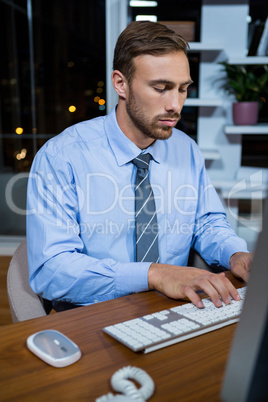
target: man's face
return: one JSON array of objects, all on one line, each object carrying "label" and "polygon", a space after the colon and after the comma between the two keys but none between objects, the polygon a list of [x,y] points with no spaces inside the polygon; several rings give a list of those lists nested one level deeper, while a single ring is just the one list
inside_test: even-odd
[{"label": "man's face", "polygon": [[128,93],[126,97],[126,110],[128,117],[130,126],[136,138],[146,137],[153,139],[166,139],[170,137],[172,133],[172,128],[176,125],[180,118],[182,108],[187,96],[187,89],[191,82],[188,59],[183,52],[175,52],[161,56],[144,55],[134,58],[135,68],[134,78],[129,86]]}]

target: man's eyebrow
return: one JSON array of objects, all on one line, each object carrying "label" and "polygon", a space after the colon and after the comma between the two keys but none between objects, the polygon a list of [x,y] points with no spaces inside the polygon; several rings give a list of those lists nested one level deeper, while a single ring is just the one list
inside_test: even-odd
[{"label": "man's eyebrow", "polygon": [[[149,84],[153,86],[154,85],[164,84],[167,85],[174,86],[176,85],[175,82],[169,80],[163,79],[156,79],[158,80],[153,80],[149,81]],[[191,78],[190,80],[183,82],[180,84],[182,86],[189,85],[193,83],[193,81]]]},{"label": "man's eyebrow", "polygon": [[191,79],[181,84],[182,85],[191,85],[194,81]]}]

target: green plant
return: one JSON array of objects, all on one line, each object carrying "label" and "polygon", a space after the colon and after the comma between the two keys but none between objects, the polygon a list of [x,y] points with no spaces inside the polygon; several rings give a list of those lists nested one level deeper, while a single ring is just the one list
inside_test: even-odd
[{"label": "green plant", "polygon": [[238,102],[242,102],[259,101],[260,103],[265,102],[268,94],[268,65],[261,66],[251,65],[243,66],[245,65],[233,65],[226,62],[222,62],[220,63],[223,67],[227,75],[220,80],[224,82],[221,87],[226,93],[230,95],[234,95]]}]

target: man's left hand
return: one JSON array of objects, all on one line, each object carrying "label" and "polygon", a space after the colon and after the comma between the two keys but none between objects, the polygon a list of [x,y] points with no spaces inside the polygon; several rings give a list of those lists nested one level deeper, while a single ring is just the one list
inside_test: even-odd
[{"label": "man's left hand", "polygon": [[230,259],[230,269],[234,276],[242,278],[245,282],[247,282],[249,277],[250,270],[250,266],[252,262],[253,257],[253,253],[238,252],[234,254],[233,254]]}]

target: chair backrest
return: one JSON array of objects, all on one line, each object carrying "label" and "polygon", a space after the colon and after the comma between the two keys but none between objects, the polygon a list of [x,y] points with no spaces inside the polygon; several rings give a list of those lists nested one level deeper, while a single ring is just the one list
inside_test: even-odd
[{"label": "chair backrest", "polygon": [[26,238],[16,250],[12,258],[8,269],[7,280],[7,289],[10,308],[13,322],[17,322],[39,317],[47,315],[42,302],[38,295],[36,295],[30,287],[29,282],[28,262],[27,255],[27,249]]}]

